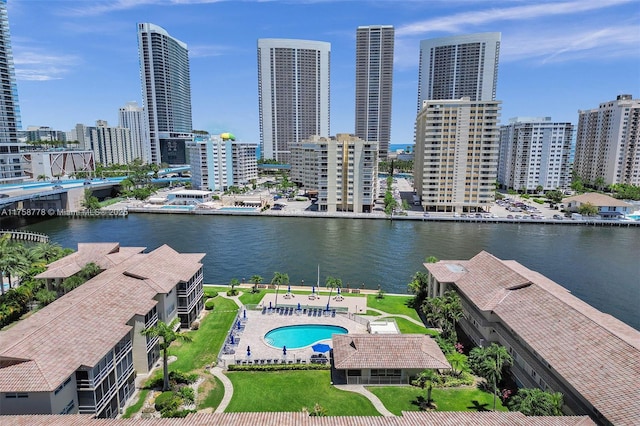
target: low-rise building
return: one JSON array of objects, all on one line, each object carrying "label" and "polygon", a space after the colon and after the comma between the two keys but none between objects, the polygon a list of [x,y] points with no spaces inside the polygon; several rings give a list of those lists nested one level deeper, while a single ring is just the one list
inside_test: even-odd
[{"label": "low-rise building", "polygon": [[168,203],[176,205],[192,205],[204,203],[212,201],[212,191],[198,190],[180,190],[171,192],[167,195],[167,199]]},{"label": "low-rise building", "polygon": [[570,197],[564,199],[565,209],[570,212],[578,212],[582,205],[589,204],[597,208],[599,216],[604,219],[618,219],[623,217],[632,212],[632,205],[623,201],[604,194],[594,193],[587,193]]},{"label": "low-rise building", "polygon": [[169,323],[176,317],[180,318],[182,327],[187,327],[196,319],[203,307],[203,276],[201,260],[204,254],[181,254],[165,245],[145,254],[144,247],[121,247],[116,243],[78,244],[78,251],[49,265],[47,271],[37,276],[53,286],[76,273],[87,263],[95,263],[103,270],[100,274],[7,330],[0,331],[0,415],[35,414],[87,414],[98,417],[115,417],[135,391],[136,373],[149,373],[159,356],[158,337],[142,336],[141,331],[161,321]]},{"label": "low-rise building", "polygon": [[609,315],[601,312],[580,300],[558,284],[514,261],[501,260],[486,252],[482,252],[469,260],[449,260],[424,264],[428,271],[428,297],[439,296],[448,290],[454,290],[460,295],[464,317],[458,322],[461,328],[477,345],[486,346],[493,342],[503,345],[513,357],[512,373],[519,386],[534,387],[563,394],[565,414],[589,415],[600,425],[640,425],[640,407],[637,402],[640,379],[640,332]]},{"label": "low-rise building", "polygon": [[352,385],[374,385],[407,384],[425,369],[442,370],[450,370],[451,366],[436,342],[430,336],[422,334],[334,334],[332,338],[334,368],[346,376],[346,383]]},{"label": "low-rise building", "polygon": [[93,174],[95,170],[94,151],[87,150],[83,151],[79,150],[66,150],[64,151],[37,151],[25,152],[23,156],[27,164],[25,173],[29,178],[34,179],[44,176],[48,179],[59,177],[73,177],[78,171],[89,175]]}]

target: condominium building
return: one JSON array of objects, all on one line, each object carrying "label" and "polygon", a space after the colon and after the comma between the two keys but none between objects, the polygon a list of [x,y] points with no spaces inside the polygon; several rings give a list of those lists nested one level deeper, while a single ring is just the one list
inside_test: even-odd
[{"label": "condominium building", "polygon": [[449,260],[425,265],[428,271],[428,297],[441,296],[448,290],[454,290],[460,295],[463,312],[459,325],[468,337],[481,346],[487,346],[494,342],[504,346],[515,361],[510,369],[519,387],[538,387],[544,390],[563,393],[564,413],[570,415],[589,415],[598,425],[640,425],[640,411],[637,404],[638,386],[640,379],[640,332],[583,302],[555,282],[513,260],[501,260],[486,252],[482,252],[469,260]]},{"label": "condominium building", "polygon": [[471,101],[468,97],[458,100],[441,100],[425,101],[416,121],[416,138],[414,168],[414,186],[425,210],[443,212],[470,212],[487,211],[494,200],[495,183],[497,175],[499,144],[499,122],[500,101]]},{"label": "condominium building", "polygon": [[24,139],[28,142],[39,142],[66,141],[66,132],[58,130],[55,130],[50,127],[46,126],[28,126],[26,130],[17,133],[21,133],[24,135]]},{"label": "condominium building", "polygon": [[76,125],[76,133],[79,143],[81,149],[93,151],[96,162],[104,165],[119,164],[127,164],[140,157],[140,146],[133,143],[130,130],[131,129],[119,127],[110,127],[107,121],[103,120],[97,120],[95,126],[86,126],[82,124]]},{"label": "condominium building", "polygon": [[146,162],[154,163],[187,164],[185,143],[192,139],[192,124],[190,82],[190,71],[187,44],[169,35],[162,27],[149,23],[139,23],[138,28],[138,44],[140,59],[143,106],[147,112],[149,131],[149,147],[142,150],[150,156]]},{"label": "condominium building", "polygon": [[565,189],[570,185],[571,175],[571,166],[570,159],[572,146],[573,124],[565,122],[553,122],[550,117],[518,117],[509,119],[509,124],[500,127],[500,153],[498,173],[498,182],[503,188],[533,192],[540,186],[545,190]]},{"label": "condominium building", "polygon": [[232,168],[232,184],[236,186],[241,185],[245,185],[258,178],[257,165],[257,145],[255,144],[239,142],[228,140],[227,143],[227,151],[231,150]]},{"label": "condominium building", "polygon": [[496,91],[501,34],[498,32],[461,35],[424,40],[420,41],[420,54],[418,92],[418,114],[422,108],[424,100],[459,99],[467,96],[471,101],[493,101],[496,97]]},{"label": "condominium building", "polygon": [[256,153],[257,145],[248,143],[238,142],[223,135],[197,135],[193,141],[187,144],[191,168],[191,174],[192,186],[197,189],[217,191],[223,191],[232,186],[244,185],[258,178]]},{"label": "condominium building", "polygon": [[193,141],[187,143],[187,147],[191,169],[191,178],[192,188],[200,190],[223,191],[232,186],[232,179],[230,179],[232,165],[231,156],[227,154],[226,142],[218,135],[197,135]]},{"label": "condominium building", "polygon": [[118,114],[119,122],[119,127],[129,129],[133,151],[138,153],[136,158],[140,158],[145,163],[149,163],[151,159],[149,137],[149,131],[145,109],[142,107],[138,106],[137,102],[127,102],[124,106],[119,108]]},{"label": "condominium building", "polygon": [[301,141],[313,135],[329,137],[330,128],[330,43],[318,41],[287,39],[259,39],[257,44],[258,54],[258,91],[260,126],[260,147],[261,157],[265,159],[274,159],[284,163],[289,162],[290,145]]},{"label": "condominium building", "polygon": [[18,95],[12,51],[6,0],[0,0],[0,77],[0,85],[3,95],[0,99],[0,183],[21,182],[24,178],[24,164],[19,153],[22,149],[18,139],[18,131],[21,127],[20,111],[18,103]]},{"label": "condominium building", "polygon": [[291,147],[291,180],[300,184],[308,190],[318,191],[318,210],[330,212],[342,211],[347,212],[371,212],[378,192],[378,150],[377,143],[364,141],[356,136],[348,134],[338,134],[334,137],[328,137],[314,136]]},{"label": "condominium building", "polygon": [[640,185],[640,99],[632,99],[632,95],[626,94],[617,96],[616,100],[601,103],[599,108],[588,110],[580,110],[577,130],[575,159],[573,169],[576,175],[582,179],[584,183],[596,186],[604,186],[614,184],[623,184]]},{"label": "condominium building", "polygon": [[394,27],[389,25],[358,26],[356,36],[356,82],[355,115],[355,135],[368,142],[377,142],[379,147],[379,157],[382,161],[388,157],[391,129],[392,96],[394,45]]},{"label": "condominium building", "polygon": [[165,245],[145,254],[144,247],[121,247],[116,243],[79,243],[77,252],[50,264],[37,278],[45,279],[49,288],[57,288],[62,280],[76,274],[90,261],[102,268],[100,274],[7,330],[0,331],[0,414],[85,414],[97,417],[114,417],[119,414],[134,392],[136,373],[149,373],[159,357],[158,337],[143,336],[141,331],[161,321],[169,323],[178,316],[183,327],[189,326],[202,309],[203,277],[201,260],[205,254],[181,254]]}]

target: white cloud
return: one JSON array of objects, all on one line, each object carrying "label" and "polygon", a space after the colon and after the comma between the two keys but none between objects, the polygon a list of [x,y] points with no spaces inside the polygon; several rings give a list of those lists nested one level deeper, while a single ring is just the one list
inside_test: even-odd
[{"label": "white cloud", "polygon": [[80,58],[74,55],[56,55],[42,49],[33,49],[26,47],[21,47],[17,50],[14,46],[14,52],[20,52],[14,55],[14,63],[17,80],[45,81],[62,79],[72,68],[81,62]]},{"label": "white cloud", "polygon": [[152,5],[163,6],[182,5],[201,4],[216,3],[226,0],[119,0],[115,1],[86,2],[81,6],[61,9],[62,14],[66,15],[85,16],[93,16],[100,15],[112,12],[127,10],[139,7]]},{"label": "white cloud", "polygon": [[447,32],[454,33],[468,30],[469,26],[486,24],[503,21],[528,20],[543,17],[563,15],[568,15],[610,7],[625,3],[629,3],[634,0],[578,0],[580,1],[556,2],[541,3],[521,6],[498,8],[494,8],[477,11],[458,13],[453,15],[433,18],[398,27],[395,35],[399,37],[426,34],[436,32]]},{"label": "white cloud", "polygon": [[211,57],[222,56],[226,52],[234,48],[230,46],[216,45],[189,45],[189,56],[192,58],[196,58]]},{"label": "white cloud", "polygon": [[590,25],[582,28],[564,28],[561,32],[525,33],[515,34],[503,37],[501,45],[501,61],[507,62],[528,59],[539,61],[541,64],[593,58],[606,59],[625,57],[637,57],[640,40],[640,35],[637,24],[626,24],[607,27],[594,27]]}]

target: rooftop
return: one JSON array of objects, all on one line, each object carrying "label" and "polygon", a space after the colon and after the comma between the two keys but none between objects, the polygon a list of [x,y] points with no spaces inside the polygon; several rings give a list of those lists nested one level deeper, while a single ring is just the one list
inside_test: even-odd
[{"label": "rooftop", "polygon": [[631,207],[631,204],[627,203],[623,201],[609,196],[604,194],[596,193],[587,193],[583,194],[570,197],[563,199],[563,203],[577,202],[582,204],[589,203],[597,207],[609,206],[622,207]]},{"label": "rooftop", "polygon": [[[572,295],[560,285],[514,261],[503,261],[486,252],[481,252],[469,261],[445,261],[424,265],[439,281],[453,283],[465,297],[483,311],[491,311],[541,358],[608,419],[615,424],[638,424],[640,420],[640,406],[637,402],[640,379],[640,332],[609,315],[599,311]],[[444,265],[448,262],[453,262],[464,266],[465,272],[451,273]]]}]

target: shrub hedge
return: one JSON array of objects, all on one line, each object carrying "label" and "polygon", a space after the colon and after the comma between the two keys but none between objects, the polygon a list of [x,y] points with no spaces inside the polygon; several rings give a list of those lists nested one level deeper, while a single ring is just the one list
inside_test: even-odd
[{"label": "shrub hedge", "polygon": [[206,301],[204,306],[205,308],[205,310],[213,310],[215,307],[215,303],[214,299],[210,299]]},{"label": "shrub hedge", "polygon": [[264,364],[240,365],[232,364],[228,366],[228,371],[264,371],[309,370],[328,370],[331,368],[329,364]]}]

